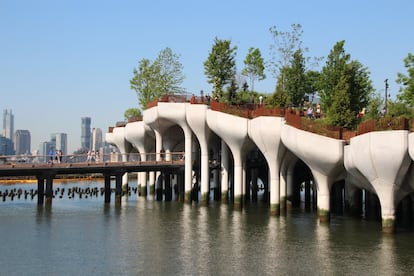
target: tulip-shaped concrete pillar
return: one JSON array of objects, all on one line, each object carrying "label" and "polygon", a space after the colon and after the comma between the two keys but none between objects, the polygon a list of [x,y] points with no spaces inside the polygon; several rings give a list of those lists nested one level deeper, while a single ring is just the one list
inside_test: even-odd
[{"label": "tulip-shaped concrete pillar", "polygon": [[[125,127],[125,136],[126,140],[136,148],[140,154],[140,161],[144,162],[147,161],[147,153],[154,149],[155,145],[155,140],[154,133],[148,125],[141,121],[128,123]],[[146,197],[147,193],[147,172],[139,172],[137,176],[137,183],[140,195]]]},{"label": "tulip-shaped concrete pillar", "polygon": [[370,182],[379,198],[381,206],[382,224],[383,232],[390,233],[394,232],[395,214],[395,210],[400,198],[399,193],[402,183],[412,161],[409,156],[408,151],[408,131],[379,131],[369,133],[351,138],[350,143],[350,154],[345,157],[349,158],[351,156],[355,166],[362,175]]},{"label": "tulip-shaped concrete pillar", "polygon": [[200,104],[191,104],[187,106],[186,115],[186,119],[190,127],[197,138],[200,145],[201,155],[201,204],[204,205],[208,203],[210,190],[209,183],[210,176],[209,175],[209,148],[208,144],[211,132],[207,125],[206,120],[206,114],[207,106]]},{"label": "tulip-shaped concrete pillar", "polygon": [[[105,138],[107,142],[117,147],[121,154],[122,159],[123,163],[128,161],[128,156],[131,150],[131,145],[125,138],[125,127],[114,127],[112,133],[106,133],[106,137]],[[128,187],[128,175],[126,172],[122,177],[122,188],[125,192],[126,191]]]},{"label": "tulip-shaped concrete pillar", "polygon": [[186,118],[186,109],[189,103],[165,103],[159,102],[157,109],[157,114],[158,120],[168,121],[169,122],[180,126],[184,134],[185,146],[185,167],[184,178],[185,196],[184,201],[190,204],[191,200],[192,176],[192,133],[190,128],[187,123]]},{"label": "tulip-shaped concrete pillar", "polygon": [[243,197],[244,193],[243,186],[243,157],[246,152],[243,148],[248,140],[248,121],[247,119],[211,110],[207,110],[207,123],[210,129],[216,133],[223,140],[224,140],[232,152],[234,161],[234,175],[233,179],[234,195],[234,205],[235,209],[242,209],[243,205]]},{"label": "tulip-shaped concrete pillar", "polygon": [[264,116],[262,117],[258,117],[249,121],[248,135],[257,146],[263,154],[268,164],[270,180],[270,214],[277,216],[280,214],[280,179],[279,175],[280,167],[280,161],[284,151],[282,147],[280,136],[281,132],[281,126],[283,122],[283,118],[279,117]]},{"label": "tulip-shaped concrete pillar", "polygon": [[299,158],[304,161],[309,168],[310,168],[317,185],[318,216],[320,221],[323,222],[328,221],[330,217],[330,194],[329,194],[331,186],[338,176],[344,172],[343,160],[344,144],[344,140],[338,140],[300,130],[288,125],[283,125],[281,138],[284,145]]}]

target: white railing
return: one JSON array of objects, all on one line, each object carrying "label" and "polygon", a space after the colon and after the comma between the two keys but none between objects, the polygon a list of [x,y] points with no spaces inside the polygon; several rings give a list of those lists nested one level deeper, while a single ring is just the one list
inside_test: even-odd
[{"label": "white railing", "polygon": [[130,153],[124,154],[117,152],[112,152],[112,153],[100,155],[96,153],[63,155],[59,156],[55,154],[51,155],[0,155],[0,165],[15,164],[21,163],[26,164],[53,163],[89,163],[112,162],[124,162],[143,161],[144,157],[146,161],[175,161],[184,160],[184,152],[172,152],[150,153],[143,154],[139,153]]}]

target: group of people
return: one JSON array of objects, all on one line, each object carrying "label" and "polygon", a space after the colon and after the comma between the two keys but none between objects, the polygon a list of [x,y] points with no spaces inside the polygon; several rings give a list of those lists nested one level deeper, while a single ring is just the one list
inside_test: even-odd
[{"label": "group of people", "polygon": [[316,106],[316,111],[314,112],[312,105],[312,104],[309,105],[306,112],[307,112],[307,117],[310,119],[316,118],[317,119],[321,118],[321,108],[319,102]]},{"label": "group of people", "polygon": [[61,149],[53,151],[55,150],[51,149],[49,152],[49,163],[54,163],[54,162],[59,163],[63,162],[62,161],[63,154]]},{"label": "group of people", "polygon": [[93,151],[89,150],[87,154],[87,160],[85,161],[90,162],[99,162],[99,152],[97,151],[91,150]]}]

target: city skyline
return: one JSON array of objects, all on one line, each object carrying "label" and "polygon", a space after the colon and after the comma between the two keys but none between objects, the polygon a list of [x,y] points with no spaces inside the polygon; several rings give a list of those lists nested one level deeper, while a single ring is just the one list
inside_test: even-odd
[{"label": "city skyline", "polygon": [[[74,149],[68,149],[68,144],[67,133],[59,132],[55,132],[48,134],[50,139],[40,141],[38,144],[34,145],[31,139],[31,131],[28,129],[15,129],[14,122],[14,115],[12,109],[5,109],[3,112],[3,118],[2,133],[0,134],[1,142],[0,153],[8,155],[15,154],[17,155],[28,154],[42,155],[52,149],[57,150],[62,150],[64,155],[73,153],[79,150],[90,150],[99,151],[103,146],[103,134],[101,128],[91,128],[91,123],[92,119],[89,117],[82,117],[80,126],[82,135],[79,138],[81,142],[81,147]],[[10,152],[14,149],[14,153]]]},{"label": "city skyline", "polygon": [[[345,40],[345,51],[369,69],[374,88],[384,96],[384,80],[388,79],[390,96],[394,99],[400,87],[394,82],[399,72],[406,73],[403,60],[408,54],[414,52],[414,38],[409,35],[414,22],[411,12],[414,7],[414,2],[405,0],[375,2],[361,1],[334,2],[330,1],[306,1],[302,2],[259,0],[253,4],[236,1],[155,1],[140,3],[133,1],[110,2],[94,1],[3,1],[0,11],[0,26],[3,38],[0,48],[0,89],[2,97],[0,110],[13,109],[16,129],[30,129],[32,136],[32,147],[36,147],[42,141],[46,141],[51,133],[63,132],[68,134],[69,152],[81,147],[79,117],[93,117],[92,128],[100,128],[104,133],[118,121],[122,121],[125,109],[139,107],[137,95],[130,88],[129,82],[139,61],[145,58],[154,60],[160,51],[167,47],[180,56],[185,78],[182,86],[190,93],[198,94],[202,89],[208,95],[212,89],[204,73],[203,63],[207,58],[215,38],[231,40],[232,46],[237,46],[236,64],[238,73],[242,70],[249,47],[259,48],[266,62],[271,59],[269,47],[274,43],[268,28],[275,26],[282,31],[289,31],[291,24],[301,24],[303,29],[303,46],[309,49],[307,57],[325,57],[316,69],[320,70],[336,41]],[[273,93],[276,84],[275,77],[266,69],[267,79],[255,82],[255,91]]]}]

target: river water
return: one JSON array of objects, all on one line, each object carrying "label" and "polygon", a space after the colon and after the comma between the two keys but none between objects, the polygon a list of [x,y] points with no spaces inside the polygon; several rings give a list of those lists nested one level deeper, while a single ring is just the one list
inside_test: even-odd
[{"label": "river water", "polygon": [[[175,202],[160,202],[142,199],[133,193],[128,197],[124,197],[121,206],[114,205],[113,194],[110,205],[105,205],[103,196],[69,198],[66,194],[61,198],[56,197],[51,206],[37,206],[36,198],[0,200],[0,275],[414,275],[414,232],[399,232],[394,235],[382,234],[380,223],[340,216],[333,216],[329,225],[319,224],[316,218],[316,213],[297,210],[290,212],[284,217],[270,217],[268,209],[261,203],[250,204],[242,211],[235,211],[227,204],[213,203],[206,207]],[[55,184],[53,188],[88,187],[102,187],[103,183],[90,181]],[[36,188],[35,184],[0,185],[0,190],[19,188],[25,189]]]}]

